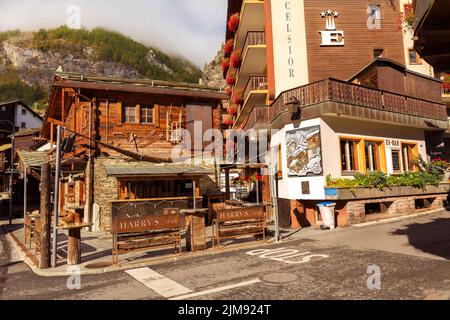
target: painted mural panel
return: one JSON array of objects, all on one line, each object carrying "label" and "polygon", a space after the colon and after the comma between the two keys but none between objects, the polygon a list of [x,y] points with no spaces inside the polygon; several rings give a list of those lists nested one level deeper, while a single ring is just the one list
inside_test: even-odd
[{"label": "painted mural panel", "polygon": [[305,128],[288,131],[286,133],[286,141],[287,167],[289,176],[310,176],[321,175],[323,171],[322,164],[321,145],[320,128],[318,125],[313,127]]}]

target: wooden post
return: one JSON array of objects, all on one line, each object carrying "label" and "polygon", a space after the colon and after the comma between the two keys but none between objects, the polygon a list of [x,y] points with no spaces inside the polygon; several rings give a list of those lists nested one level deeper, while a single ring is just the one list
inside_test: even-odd
[{"label": "wooden post", "polygon": [[27,214],[27,166],[28,165],[24,164],[24,175],[23,179],[24,189],[24,203],[23,207],[24,219]]},{"label": "wooden post", "polygon": [[230,170],[229,168],[225,168],[225,183],[226,193],[225,200],[229,200],[230,198],[230,184],[229,177],[230,179],[229,170]]},{"label": "wooden post", "polygon": [[41,176],[40,193],[41,197],[40,212],[40,219],[42,226],[41,242],[40,263],[40,268],[50,268],[50,261],[51,223],[51,203],[50,199],[51,185],[51,168],[49,163],[41,165]]},{"label": "wooden post", "polygon": [[81,263],[81,233],[80,228],[70,228],[68,232],[69,233],[68,238],[68,247],[67,264],[72,265],[76,265]]}]

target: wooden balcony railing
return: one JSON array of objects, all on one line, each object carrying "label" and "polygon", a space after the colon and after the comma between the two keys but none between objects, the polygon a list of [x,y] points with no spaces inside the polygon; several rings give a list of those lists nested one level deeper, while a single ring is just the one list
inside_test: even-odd
[{"label": "wooden balcony railing", "polygon": [[415,98],[408,96],[377,89],[369,88],[339,80],[330,78],[296,88],[282,93],[274,102],[270,108],[269,115],[271,123],[280,113],[286,110],[286,104],[296,99],[301,107],[303,107],[327,101],[333,101],[345,104],[370,108],[385,111],[439,120],[447,121],[447,117],[446,108],[444,104],[427,100]]},{"label": "wooden balcony railing", "polygon": [[247,125],[246,123],[245,129],[249,129],[253,127],[254,125],[258,123],[267,124],[269,123],[269,112],[270,106],[264,105],[262,106],[257,106],[253,107],[253,108],[249,115]]},{"label": "wooden balcony railing", "polygon": [[244,51],[248,46],[255,45],[265,45],[266,43],[266,41],[265,32],[261,31],[249,31],[246,36],[246,38],[244,44]]},{"label": "wooden balcony railing", "polygon": [[268,90],[268,83],[267,76],[250,76],[245,88],[244,95],[243,94],[244,101],[246,101],[251,91],[262,90]]}]

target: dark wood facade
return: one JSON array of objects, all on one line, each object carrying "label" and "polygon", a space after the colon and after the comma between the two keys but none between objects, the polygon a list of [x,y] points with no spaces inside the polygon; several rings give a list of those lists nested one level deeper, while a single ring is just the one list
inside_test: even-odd
[{"label": "dark wood facade", "polygon": [[[374,49],[383,49],[382,57],[391,59],[404,64],[404,54],[403,35],[399,25],[400,10],[398,1],[394,1],[395,7],[391,5],[390,1],[378,0],[371,1],[361,0],[334,1],[330,0],[304,0],[309,78],[310,83],[327,77],[331,77],[343,80],[347,79],[357,72],[360,68],[374,60]],[[328,10],[339,11],[339,17],[335,19],[336,29],[344,31],[345,46],[322,47],[320,31],[325,30],[325,19],[321,17],[320,12]],[[368,29],[367,22],[369,16],[367,12],[368,6],[377,4],[381,5],[381,29]]]}]

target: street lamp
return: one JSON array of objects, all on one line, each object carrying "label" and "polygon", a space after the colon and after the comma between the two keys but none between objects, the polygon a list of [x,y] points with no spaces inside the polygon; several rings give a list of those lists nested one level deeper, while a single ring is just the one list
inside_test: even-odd
[{"label": "street lamp", "polygon": [[14,164],[14,154],[15,150],[14,145],[14,141],[15,137],[14,137],[16,129],[15,125],[11,121],[2,119],[0,122],[5,122],[11,125],[12,129],[11,144],[11,167],[9,185],[10,194],[9,211],[9,225],[13,224],[12,223],[12,213],[13,193],[13,184]]}]

